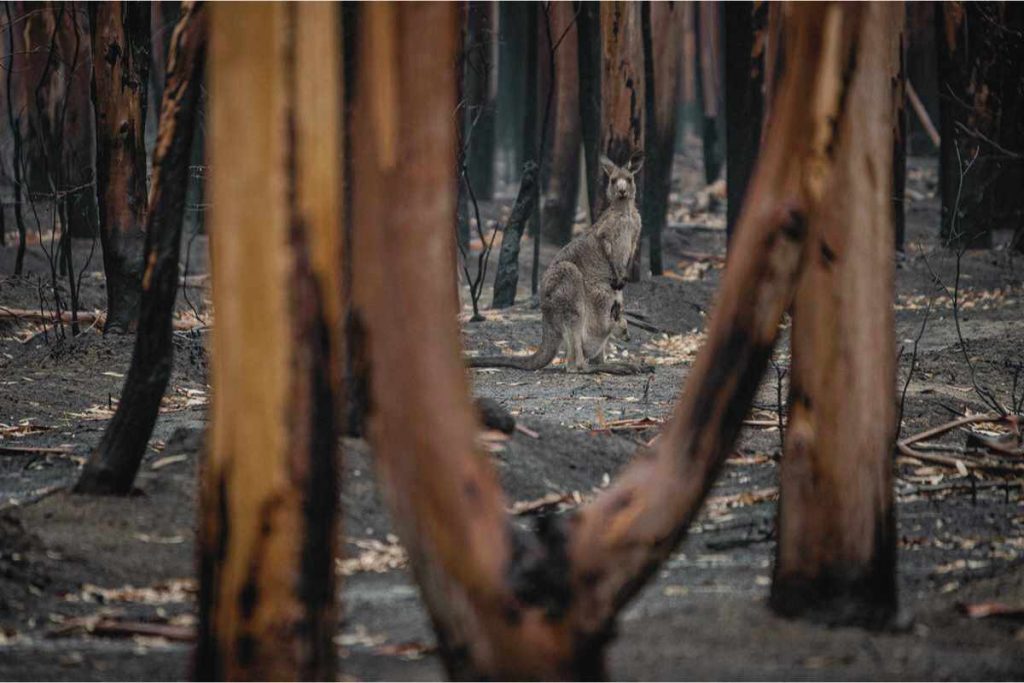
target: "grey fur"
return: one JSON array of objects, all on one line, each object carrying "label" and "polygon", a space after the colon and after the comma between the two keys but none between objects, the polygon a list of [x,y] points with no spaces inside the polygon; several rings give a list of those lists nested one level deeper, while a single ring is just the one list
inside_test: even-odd
[{"label": "grey fur", "polygon": [[619,167],[603,156],[600,164],[609,178],[607,189],[609,206],[589,231],[573,240],[560,250],[542,277],[540,288],[543,334],[539,349],[528,358],[482,357],[469,359],[470,367],[509,367],[536,371],[550,364],[563,345],[566,351],[566,372],[639,372],[640,368],[627,364],[608,364],[603,361],[609,336],[627,334],[623,308],[622,291],[629,262],[637,246],[641,230],[640,216],[635,204],[636,185],[633,178],[643,161],[634,158],[626,168]]}]

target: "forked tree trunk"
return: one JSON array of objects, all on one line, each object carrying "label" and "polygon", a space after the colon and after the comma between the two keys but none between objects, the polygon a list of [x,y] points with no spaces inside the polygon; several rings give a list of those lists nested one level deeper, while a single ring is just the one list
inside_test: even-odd
[{"label": "forked tree trunk", "polygon": [[[217,317],[212,340],[213,406],[200,498],[199,632],[195,674],[198,680],[335,680],[336,595],[333,566],[337,534],[337,402],[340,390],[342,314],[341,307],[341,75],[339,5],[332,3],[210,4],[211,213],[213,294]],[[388,135],[391,102],[381,99],[380,134]],[[441,177],[447,198],[455,195],[450,162]],[[382,145],[377,151],[395,161],[399,150]],[[447,104],[449,135],[453,134],[451,99]],[[444,64],[448,79],[454,74],[454,58]],[[451,236],[453,213],[443,228]],[[450,302],[450,270],[444,297]]]},{"label": "forked tree trunk", "polygon": [[703,112],[702,134],[705,180],[709,185],[720,177],[725,158],[724,142],[719,119],[722,113],[722,98],[720,74],[721,47],[719,37],[718,3],[713,1],[696,3],[696,14],[697,84]]},{"label": "forked tree trunk", "polygon": [[964,2],[952,0],[943,3],[936,15],[939,74],[940,128],[939,192],[942,204],[941,237],[945,244],[955,247],[985,248],[992,245],[991,229],[999,212],[999,203],[1005,199],[999,191],[999,179],[1003,155],[985,140],[998,140],[1002,114],[1002,72],[1006,56],[1003,52],[1006,42],[1000,27],[1006,2]]},{"label": "forked tree trunk", "polygon": [[92,52],[102,57],[93,62],[92,93],[96,126],[96,195],[98,200],[107,300],[107,316],[104,332],[125,333],[135,329],[142,286],[145,211],[147,202],[145,127],[150,55],[150,15],[148,3],[115,1],[90,5]]},{"label": "forked tree trunk", "polygon": [[725,84],[727,195],[727,236],[731,240],[746,190],[755,166],[762,134],[764,105],[764,66],[769,3],[761,0],[739,0],[724,4],[725,36]]},{"label": "forked tree trunk", "polygon": [[899,63],[903,8],[902,3],[867,3],[852,7],[830,6],[824,15],[820,41],[837,66],[826,86],[839,94],[842,107],[836,112],[833,136],[819,161],[827,165],[829,175],[807,178],[819,200],[809,216],[809,253],[792,310],[792,362],[788,428],[782,465],[777,550],[771,604],[778,612],[834,623],[883,626],[896,611],[896,545],[892,482],[892,462],[895,432],[895,338],[893,316],[892,162],[894,107],[891,79]]},{"label": "forked tree trunk", "polygon": [[[806,4],[793,7],[787,49],[793,60],[780,86],[777,108],[740,222],[707,337],[674,414],[656,445],[628,467],[609,490],[571,516],[546,521],[534,535],[517,531],[506,518],[494,468],[476,452],[474,420],[461,361],[455,304],[448,295],[454,203],[444,180],[456,153],[448,103],[455,87],[446,74],[456,38],[452,5],[372,5],[367,11],[386,27],[361,49],[359,102],[378,101],[381,82],[397,84],[386,135],[370,136],[375,120],[370,106],[357,106],[355,191],[357,287],[366,291],[365,319],[374,379],[370,436],[389,505],[438,634],[441,655],[451,675],[461,678],[592,678],[604,674],[604,649],[614,630],[616,616],[679,544],[735,441],[769,359],[783,314],[791,304],[803,263],[822,258],[820,240],[806,241],[810,222],[826,214],[845,178],[829,151],[850,142],[844,116],[844,74],[853,48],[849,36],[862,35],[867,25],[857,6]],[[388,201],[386,187],[405,187],[407,202]],[[888,214],[891,205],[884,200],[873,207],[870,222],[880,221],[875,210]],[[892,403],[893,386],[887,386],[873,400]],[[875,152],[885,159],[891,148],[887,139]],[[401,163],[386,150],[407,149]],[[887,240],[876,240],[876,249],[892,249]],[[873,126],[886,118],[872,110]],[[877,172],[883,179],[890,169],[883,163]],[[870,101],[888,107],[886,96]]]},{"label": "forked tree trunk", "polygon": [[578,201],[580,176],[581,128],[578,73],[579,63],[576,18],[572,2],[558,2],[550,5],[551,35],[556,42],[561,39],[555,54],[555,74],[552,134],[547,137],[550,156],[543,205],[544,240],[561,246],[570,241]]},{"label": "forked tree trunk", "polygon": [[[616,164],[625,167],[632,155],[645,150],[645,79],[641,3],[612,0],[600,3],[600,21],[602,41],[601,101],[601,128],[600,151]],[[639,240],[637,250],[631,258],[628,279],[633,282],[640,281],[641,248]],[[601,172],[599,178],[589,178],[601,189],[597,204],[602,212],[607,205],[605,186],[607,180]],[[642,168],[636,177],[636,195],[639,200],[644,197],[646,172]]]},{"label": "forked tree trunk", "polygon": [[602,46],[600,20],[600,4],[593,0],[583,0],[573,3],[577,16],[579,95],[580,126],[584,153],[587,202],[590,223],[595,222],[599,216],[601,205],[602,186],[599,158],[603,151],[601,147],[601,114],[602,110],[601,61]]},{"label": "forked tree trunk", "polygon": [[178,287],[178,266],[189,155],[195,123],[199,76],[202,70],[206,33],[203,10],[193,5],[182,17],[174,32],[167,88],[161,108],[159,137],[153,164],[153,183],[145,233],[145,270],[141,278],[141,300],[140,323],[131,364],[115,414],[85,466],[74,490],[87,494],[125,495],[130,492],[158,415],[159,408],[173,366],[172,315]]},{"label": "forked tree trunk", "polygon": [[653,275],[661,275],[663,271],[662,254],[662,233],[666,222],[674,156],[677,118],[676,113],[680,100],[682,45],[680,37],[683,27],[684,6],[682,2],[648,2],[643,3],[642,10],[645,56],[646,119],[645,162],[646,176],[645,191],[640,203],[643,230],[648,239],[650,268]]}]

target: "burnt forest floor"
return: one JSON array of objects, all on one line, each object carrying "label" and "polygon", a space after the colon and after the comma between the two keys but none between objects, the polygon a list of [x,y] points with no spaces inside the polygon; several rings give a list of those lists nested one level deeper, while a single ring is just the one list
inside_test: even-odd
[{"label": "burnt forest floor", "polygon": [[[204,236],[190,241],[190,264],[177,313],[176,365],[167,397],[133,495],[126,499],[76,497],[66,492],[112,413],[129,363],[133,339],[101,336],[97,324],[74,339],[54,327],[9,316],[0,321],[0,680],[188,679],[195,612],[194,542],[197,468],[209,397],[205,337],[210,314]],[[964,430],[936,437],[928,454],[952,454],[961,466],[896,457],[901,618],[888,632],[821,627],[775,617],[766,606],[772,569],[780,439],[776,424],[789,358],[785,333],[746,427],[703,511],[679,550],[624,613],[610,656],[610,675],[623,679],[1019,679],[1024,675],[1024,622],[1017,616],[969,618],[963,608],[995,602],[1024,607],[1024,476],[991,468],[1008,459],[971,453]],[[700,344],[725,259],[724,209],[714,192],[700,191],[698,155],[678,155],[669,227],[665,234],[666,275],[628,286],[625,309],[642,327],[631,327],[631,341],[615,344],[614,357],[649,362],[656,372],[641,376],[569,375],[559,363],[540,372],[484,369],[470,372],[475,394],[497,400],[525,427],[509,436],[484,434],[510,501],[527,525],[536,509],[568,509],[596,495],[669,415]],[[934,160],[912,158],[908,184],[906,253],[897,257],[896,347],[900,390],[915,359],[903,411],[903,437],[967,413],[989,412],[974,383],[1009,405],[1016,367],[1024,362],[1024,265],[1003,248],[967,252],[960,263],[960,322],[974,379],[957,334],[949,298],[936,280],[953,288],[958,258],[939,246]],[[366,442],[346,438],[343,492],[345,559],[338,562],[343,616],[336,640],[344,679],[435,679],[443,677],[427,618],[373,481],[372,464]],[[462,320],[467,353],[528,353],[539,341],[541,317],[529,298],[531,241],[524,240],[519,304],[499,313],[485,308],[483,323],[471,323],[465,286]],[[13,279],[13,234],[0,254],[0,310],[53,308],[50,268],[38,239],[29,249],[25,278]],[[80,310],[87,314],[105,307],[98,245],[81,279]],[[480,206],[486,223],[508,211],[516,188],[505,187],[495,200]],[[93,244],[87,239],[74,241],[75,267],[85,264]],[[1006,430],[1002,424],[975,425],[984,437]],[[542,267],[557,250],[542,248]],[[1015,391],[1024,393],[1024,372]]]}]

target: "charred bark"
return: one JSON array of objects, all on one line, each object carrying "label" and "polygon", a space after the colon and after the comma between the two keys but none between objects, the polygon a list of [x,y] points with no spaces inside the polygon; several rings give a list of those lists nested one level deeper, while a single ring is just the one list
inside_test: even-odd
[{"label": "charred bark", "polygon": [[[195,667],[196,680],[335,680],[336,587],[334,561],[338,535],[336,507],[338,494],[337,431],[342,365],[341,190],[341,61],[337,3],[275,3],[210,5],[211,168],[213,294],[218,323],[212,332],[213,406],[201,487],[199,518],[199,623]],[[442,178],[451,196],[451,164]],[[445,64],[451,79],[454,60]]]},{"label": "charred bark", "polygon": [[695,27],[697,60],[697,87],[703,114],[701,131],[703,141],[702,150],[706,183],[711,184],[720,177],[725,160],[725,143],[720,121],[722,106],[722,95],[720,70],[720,37],[717,2],[696,2],[696,18]]},{"label": "charred bark", "polygon": [[466,130],[468,134],[468,152],[467,167],[475,195],[482,200],[492,200],[494,191],[495,112],[497,88],[497,48],[496,3],[491,0],[474,0],[468,3],[467,16],[467,32],[465,49],[465,68]]},{"label": "charred bark", "polygon": [[580,103],[578,73],[579,64],[576,16],[572,3],[551,3],[550,10],[551,34],[556,41],[561,40],[555,53],[554,111],[552,133],[547,139],[551,140],[548,169],[545,183],[543,209],[543,239],[560,246],[571,240],[579,193],[581,137]]},{"label": "charred bark", "polygon": [[172,39],[168,84],[162,104],[160,134],[154,162],[153,186],[146,218],[145,257],[146,269],[142,276],[140,322],[130,367],[116,412],[97,447],[91,454],[75,487],[76,492],[85,494],[124,495],[130,492],[154,425],[173,365],[172,314],[178,286],[178,266],[189,151],[194,128],[199,75],[203,63],[206,33],[202,8],[196,4],[183,14]]},{"label": "charred bark", "polygon": [[666,222],[674,156],[677,118],[676,113],[680,100],[680,68],[682,61],[680,34],[683,28],[684,5],[680,2],[644,2],[642,9],[645,59],[646,121],[645,154],[646,184],[641,204],[643,230],[649,241],[649,261],[652,275],[661,275],[663,271],[662,252],[662,234]]},{"label": "charred bark", "polygon": [[599,158],[603,152],[601,145],[602,89],[601,80],[601,32],[599,3],[592,0],[584,0],[574,3],[577,14],[579,96],[580,126],[584,152],[587,201],[590,223],[595,222],[600,214],[602,189]]},{"label": "charred bark", "polygon": [[93,63],[92,94],[96,126],[96,196],[98,201],[107,298],[107,316],[104,333],[124,333],[135,330],[141,296],[147,196],[145,130],[150,54],[150,16],[148,3],[122,2],[104,2],[90,6],[93,54],[100,56]]},{"label": "charred bark", "polygon": [[497,309],[510,307],[514,304],[518,283],[518,264],[521,239],[530,218],[534,211],[534,205],[537,195],[535,191],[538,181],[539,171],[536,165],[528,162],[524,167],[516,200],[503,232],[498,264],[496,269],[493,293],[492,307]]},{"label": "charred bark", "polygon": [[764,111],[764,65],[769,2],[743,0],[723,4],[725,27],[725,89],[727,196],[727,237],[731,241],[747,187],[754,170],[760,145]]},{"label": "charred bark", "polygon": [[940,130],[939,190],[942,203],[941,238],[950,247],[984,248],[992,245],[991,229],[998,221],[1000,205],[1006,198],[1001,192],[1000,178],[1007,158],[1004,152],[994,147],[990,141],[998,141],[1004,115],[1003,77],[1005,68],[1012,60],[1007,52],[1014,42],[1005,38],[1002,29],[1007,3],[950,1],[943,3],[936,14],[939,74]]}]

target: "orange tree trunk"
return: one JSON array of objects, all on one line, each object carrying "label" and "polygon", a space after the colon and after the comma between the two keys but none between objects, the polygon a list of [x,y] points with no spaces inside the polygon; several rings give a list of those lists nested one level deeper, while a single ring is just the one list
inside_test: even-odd
[{"label": "orange tree trunk", "polygon": [[338,5],[333,3],[210,3],[210,21],[212,268],[216,321],[212,342],[212,419],[201,483],[199,634],[195,675],[201,680],[334,680],[334,667],[336,504],[338,488],[336,413],[340,387],[341,291],[341,82]]},{"label": "orange tree trunk", "polygon": [[124,333],[134,329],[138,314],[143,265],[144,227],[147,198],[145,130],[150,44],[150,20],[149,3],[115,1],[90,5],[92,52],[101,57],[93,61],[92,94],[96,126],[96,194],[98,199],[107,299],[107,316],[104,332]]},{"label": "orange tree trunk", "polygon": [[[821,153],[807,182],[817,201],[808,216],[809,253],[792,310],[792,364],[788,427],[782,464],[777,553],[771,603],[778,612],[836,623],[884,624],[896,610],[896,543],[893,511],[892,464],[895,429],[895,340],[893,322],[892,192],[893,106],[891,76],[899,59],[900,3],[828,6],[815,37],[834,66],[824,87],[839,94],[842,105],[836,112],[827,145],[818,146],[820,131],[811,131],[811,141]],[[798,56],[786,45],[787,71],[799,69]],[[786,34],[809,28],[787,24]],[[806,101],[813,109],[819,102],[811,97]],[[772,116],[786,116],[780,107]]]},{"label": "orange tree trunk", "polygon": [[578,69],[579,65],[576,14],[572,3],[551,3],[550,9],[551,35],[556,44],[561,39],[555,54],[555,73],[552,134],[547,138],[550,151],[543,205],[543,237],[551,243],[562,245],[570,241],[578,201],[580,174],[581,130]]},{"label": "orange tree trunk", "polygon": [[677,118],[676,114],[680,101],[682,50],[681,34],[685,9],[682,2],[644,2],[642,9],[645,54],[646,124],[645,155],[646,183],[641,205],[643,229],[649,240],[649,258],[652,275],[661,275],[663,270],[662,257],[662,233],[666,222],[674,156]]},{"label": "orange tree trunk", "polygon": [[[792,61],[779,86],[776,109],[737,229],[734,254],[726,269],[707,337],[672,417],[654,448],[644,451],[596,501],[569,516],[545,522],[531,535],[509,525],[495,471],[475,443],[476,424],[460,356],[456,306],[450,295],[455,191],[449,178],[456,148],[450,107],[455,88],[450,68],[456,47],[456,7],[440,4],[367,5],[361,26],[353,127],[354,159],[353,197],[355,286],[369,354],[371,385],[369,431],[381,483],[439,637],[440,652],[452,676],[467,678],[591,678],[604,673],[603,653],[619,612],[678,545],[732,447],[767,364],[784,311],[791,305],[803,263],[821,258],[820,241],[807,242],[809,224],[826,213],[846,179],[831,158],[832,150],[849,143],[844,100],[850,42],[823,41],[822,35],[861,35],[863,10],[845,5],[800,4],[791,8],[786,50]],[[405,201],[395,203],[387,193],[402,186]]]},{"label": "orange tree trunk", "polygon": [[149,209],[145,212],[145,255],[139,254],[137,259],[147,265],[140,277],[141,301],[140,320],[131,364],[115,415],[109,423],[99,444],[86,463],[75,489],[77,493],[125,495],[130,492],[154,426],[173,365],[172,318],[178,284],[178,266],[190,150],[196,123],[199,82],[203,64],[206,39],[205,16],[198,6],[190,5],[173,33],[168,83],[161,109],[159,135],[153,163],[153,185]]},{"label": "orange tree trunk", "polygon": [[[645,79],[641,3],[614,0],[600,3],[600,22],[602,41],[601,98],[601,126],[600,151],[617,164],[625,166],[632,155],[645,150]],[[640,280],[640,260],[641,248],[638,241],[637,251],[631,259],[629,281]],[[605,180],[602,173],[600,178],[594,179],[594,186],[601,188],[597,201],[601,211],[606,207]],[[644,197],[646,171],[642,169],[636,179],[638,199]]]}]

